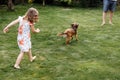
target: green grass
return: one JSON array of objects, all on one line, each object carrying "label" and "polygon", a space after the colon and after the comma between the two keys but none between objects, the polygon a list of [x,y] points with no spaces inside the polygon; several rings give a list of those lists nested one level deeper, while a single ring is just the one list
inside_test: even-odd
[{"label": "green grass", "polygon": [[[101,22],[102,12],[102,8],[91,9],[75,8],[69,8],[50,6],[43,7],[39,5],[33,4],[34,5],[29,5],[25,6],[19,5],[15,6],[16,10],[15,12],[8,12],[6,11],[6,7],[2,7],[0,10],[0,80],[120,80],[120,21],[119,23],[120,17],[120,11],[117,10],[114,15],[113,20],[114,25],[112,26],[108,24],[102,27],[100,25],[102,21]],[[32,53],[37,56],[36,60],[32,63],[30,63],[27,56],[25,55],[21,63],[21,69],[19,70],[14,69],[13,66],[17,57],[19,53],[19,49],[17,45],[16,39],[17,35],[17,29],[18,25],[14,26],[10,30],[7,34],[3,34],[2,30],[8,23],[15,19],[19,16],[22,16],[30,6],[37,8],[40,14],[40,18],[39,22],[35,24],[36,29],[37,27],[41,29],[41,32],[38,34],[33,34],[32,32]],[[77,43],[74,39],[67,47],[65,44],[65,39],[60,37],[57,37],[56,34],[60,32],[63,32],[66,28],[70,27],[71,22],[72,23],[75,22],[79,23],[79,27],[78,32],[79,41]]]}]

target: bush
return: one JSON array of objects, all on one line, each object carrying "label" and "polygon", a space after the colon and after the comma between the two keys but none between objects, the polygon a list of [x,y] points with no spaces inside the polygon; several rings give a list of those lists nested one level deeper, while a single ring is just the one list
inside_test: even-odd
[{"label": "bush", "polygon": [[96,7],[100,6],[101,2],[101,0],[80,0],[80,3],[81,7]]}]

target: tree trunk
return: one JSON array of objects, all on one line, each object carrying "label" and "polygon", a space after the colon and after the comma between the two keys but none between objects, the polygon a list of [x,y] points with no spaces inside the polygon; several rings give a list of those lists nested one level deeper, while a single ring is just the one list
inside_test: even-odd
[{"label": "tree trunk", "polygon": [[25,4],[25,0],[21,0],[22,4],[24,5]]},{"label": "tree trunk", "polygon": [[45,0],[43,0],[43,6],[45,6]]},{"label": "tree trunk", "polygon": [[14,5],[12,1],[13,0],[8,0],[8,6],[7,4],[8,8],[9,11],[14,11]]}]

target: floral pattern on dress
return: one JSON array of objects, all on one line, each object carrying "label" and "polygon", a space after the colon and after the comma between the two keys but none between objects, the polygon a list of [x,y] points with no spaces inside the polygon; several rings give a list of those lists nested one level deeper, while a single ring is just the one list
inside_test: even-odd
[{"label": "floral pattern on dress", "polygon": [[20,16],[18,19],[19,19],[18,35],[17,38],[18,45],[21,51],[25,52],[29,51],[30,48],[31,50],[31,42],[30,29],[30,25],[32,24],[27,21],[22,19],[24,18]]}]

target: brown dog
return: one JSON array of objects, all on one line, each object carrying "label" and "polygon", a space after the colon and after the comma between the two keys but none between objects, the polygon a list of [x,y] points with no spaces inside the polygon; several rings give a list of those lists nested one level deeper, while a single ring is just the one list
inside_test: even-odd
[{"label": "brown dog", "polygon": [[71,38],[72,40],[74,35],[77,41],[78,39],[77,30],[79,25],[75,23],[73,23],[72,25],[71,23],[71,28],[66,29],[63,33],[56,34],[58,35],[56,36],[61,36],[66,38],[66,45],[70,43],[69,42],[71,41]]}]

